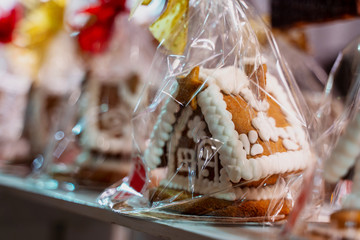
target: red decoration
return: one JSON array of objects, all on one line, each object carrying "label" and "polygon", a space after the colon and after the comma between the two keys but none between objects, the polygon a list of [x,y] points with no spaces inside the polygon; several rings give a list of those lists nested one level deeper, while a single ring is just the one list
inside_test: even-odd
[{"label": "red decoration", "polygon": [[129,186],[133,188],[134,190],[141,193],[146,183],[146,170],[144,164],[141,159],[140,157],[136,157],[135,162],[135,166],[132,174],[129,180]]},{"label": "red decoration", "polygon": [[113,200],[123,200],[135,195],[139,196],[143,193],[146,188],[147,184],[146,185],[147,181],[146,169],[142,160],[140,157],[135,157],[133,160],[133,168],[132,172],[130,176],[123,179],[123,183],[118,187],[117,188],[118,194],[116,194],[113,198]]},{"label": "red decoration", "polygon": [[80,47],[85,51],[94,53],[98,53],[104,51],[107,47],[112,31],[113,27],[116,17],[119,13],[127,11],[126,6],[126,0],[101,0],[99,4],[80,11],[80,13],[86,13],[91,15],[96,18],[94,21],[90,20],[88,24],[81,29],[79,33],[78,40]]},{"label": "red decoration", "polygon": [[20,20],[21,16],[21,9],[20,5],[16,5],[14,8],[9,11],[5,12],[4,10],[0,8],[0,42],[3,43],[8,43],[12,41],[13,37],[13,33],[16,25],[19,20]]}]

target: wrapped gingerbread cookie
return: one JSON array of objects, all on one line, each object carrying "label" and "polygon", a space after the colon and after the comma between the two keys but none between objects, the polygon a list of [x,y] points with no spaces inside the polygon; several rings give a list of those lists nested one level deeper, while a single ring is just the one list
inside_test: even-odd
[{"label": "wrapped gingerbread cookie", "polygon": [[152,44],[150,34],[134,22],[128,22],[129,16],[125,1],[114,0],[95,3],[84,1],[82,5],[77,1],[73,1],[75,10],[71,10],[69,14],[69,23],[76,32],[78,45],[81,56],[86,65],[86,76],[83,82],[81,93],[73,104],[68,108],[66,120],[60,123],[61,127],[57,132],[62,132],[61,138],[55,137],[47,156],[46,172],[58,181],[75,183],[76,185],[103,189],[127,176],[131,168],[130,161],[132,140],[131,129],[131,118],[141,92],[146,99],[146,94],[143,90],[145,83],[147,70],[150,65],[155,46]]},{"label": "wrapped gingerbread cookie", "polygon": [[[316,236],[320,239],[327,239],[331,238],[340,239],[360,239],[360,182],[359,141],[360,137],[359,118],[359,85],[360,63],[360,55],[358,49],[360,43],[360,39],[358,38],[353,41],[339,54],[330,74],[324,95],[322,108],[318,112],[318,118],[324,124],[316,144],[318,149],[321,162],[321,175],[315,175],[312,185],[317,185],[322,184],[323,194],[323,200],[317,215],[313,215],[314,203],[309,201],[303,210],[303,215],[308,216],[312,215],[311,222],[307,221],[302,221],[302,227],[293,229],[296,235]],[[341,112],[334,117],[334,107],[341,105]]]},{"label": "wrapped gingerbread cookie", "polygon": [[[85,76],[85,71],[83,62],[78,53],[77,45],[74,37],[70,36],[70,32],[66,29],[67,25],[64,21],[67,8],[67,1],[63,0],[56,0],[41,4],[34,9],[30,11],[28,19],[22,26],[26,34],[24,37],[24,43],[27,36],[31,40],[25,43],[31,50],[36,51],[38,59],[38,70],[35,74],[35,82],[32,89],[30,112],[28,120],[28,131],[32,144],[32,151],[36,154],[43,153],[50,139],[56,132],[59,123],[59,119],[62,119],[71,98],[75,94],[80,91],[81,84]],[[47,18],[47,23],[44,27],[44,20],[38,21],[30,20],[40,15],[42,15]],[[54,15],[59,16],[54,19]]]},{"label": "wrapped gingerbread cookie", "polygon": [[[4,80],[0,84],[6,84],[7,88],[20,92],[25,100],[15,99],[7,98],[8,111],[5,115],[9,124],[2,125],[7,132],[12,131],[10,125],[16,123],[21,141],[19,146],[15,147],[10,140],[4,142],[2,154],[9,160],[14,157],[8,155],[12,151],[16,161],[9,161],[13,164],[20,164],[25,165],[30,169],[34,159],[37,159],[34,166],[36,168],[42,164],[43,154],[58,122],[59,115],[71,94],[79,87],[84,75],[81,62],[76,53],[77,49],[74,41],[64,29],[63,18],[67,2],[63,0],[53,0],[45,2],[33,1],[22,1],[18,7],[24,15],[17,23],[13,36],[12,42],[4,48],[4,53],[7,57],[7,70],[29,80]],[[21,112],[22,119],[17,119],[21,116],[8,113],[17,111]],[[22,125],[20,130],[19,120]]]},{"label": "wrapped gingerbread cookie", "polygon": [[[291,211],[302,184],[304,172],[312,165],[312,151],[308,140],[307,123],[311,116],[306,114],[308,111],[289,70],[277,50],[276,44],[271,34],[252,8],[244,1],[224,0],[216,1],[168,1],[167,6],[160,18],[149,27],[151,31],[161,44],[154,62],[162,64],[163,71],[162,82],[158,91],[152,98],[152,102],[146,108],[137,109],[134,119],[134,136],[141,131],[147,130],[147,140],[144,145],[135,144],[134,152],[134,172],[117,187],[104,192],[99,199],[100,203],[111,206],[122,213],[142,213],[147,216],[222,222],[271,222],[284,220]],[[259,41],[252,24],[255,20],[265,33],[265,39]],[[149,80],[160,81],[149,74]]]}]

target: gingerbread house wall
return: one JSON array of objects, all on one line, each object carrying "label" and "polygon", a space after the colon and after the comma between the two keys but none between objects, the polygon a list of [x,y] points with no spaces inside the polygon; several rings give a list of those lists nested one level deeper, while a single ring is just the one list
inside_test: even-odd
[{"label": "gingerbread house wall", "polygon": [[221,144],[219,140],[212,138],[199,105],[195,110],[190,105],[181,108],[177,115],[178,119],[173,126],[174,131],[169,140],[164,148],[164,152],[163,156],[168,158],[167,167],[168,165],[168,171],[167,180],[171,179],[171,183],[166,181],[164,184],[171,184],[174,188],[187,190],[191,192],[195,191],[206,183],[206,185],[216,185],[220,184],[220,170],[223,168],[220,162],[218,150],[221,146]]}]

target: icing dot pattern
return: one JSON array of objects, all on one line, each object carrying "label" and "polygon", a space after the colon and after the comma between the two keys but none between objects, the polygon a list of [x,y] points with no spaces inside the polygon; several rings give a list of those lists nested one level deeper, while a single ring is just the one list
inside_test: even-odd
[{"label": "icing dot pattern", "polygon": [[255,156],[259,154],[262,154],[263,152],[263,147],[259,144],[254,144],[251,148],[251,156]]},{"label": "icing dot pattern", "polygon": [[188,129],[187,136],[188,138],[193,139],[193,140],[195,143],[199,142],[201,138],[206,137],[205,128],[206,128],[206,124],[204,121],[203,122],[199,116],[195,116],[193,119],[189,120],[188,125],[189,131]]},{"label": "icing dot pattern", "polygon": [[258,137],[258,135],[256,131],[254,130],[250,130],[248,134],[249,140],[251,144],[253,144],[257,141]]}]

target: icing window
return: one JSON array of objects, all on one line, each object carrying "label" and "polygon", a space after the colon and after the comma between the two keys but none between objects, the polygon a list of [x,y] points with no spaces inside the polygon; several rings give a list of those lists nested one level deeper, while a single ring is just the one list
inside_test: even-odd
[{"label": "icing window", "polygon": [[180,172],[187,172],[192,168],[195,166],[195,152],[193,149],[183,148],[179,148],[177,152],[177,158],[179,163],[178,170]]},{"label": "icing window", "polygon": [[210,139],[204,139],[199,142],[199,144],[197,150],[197,155],[199,159],[198,162],[198,172],[200,173],[198,176],[199,179],[206,178],[208,178],[210,181],[219,182],[219,164],[218,159],[217,148],[214,141]]}]

